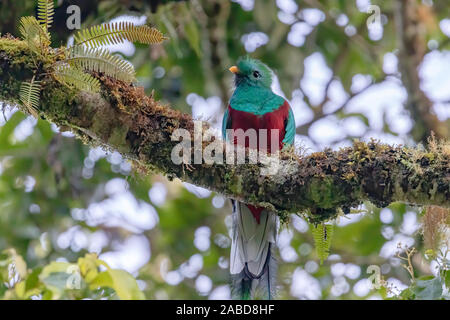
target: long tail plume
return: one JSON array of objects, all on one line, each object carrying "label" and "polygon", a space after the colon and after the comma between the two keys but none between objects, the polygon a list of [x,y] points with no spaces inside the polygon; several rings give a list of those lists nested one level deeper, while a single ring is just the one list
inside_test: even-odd
[{"label": "long tail plume", "polygon": [[231,276],[232,283],[231,284],[232,290],[231,294],[233,299],[242,300],[250,300],[256,296],[264,299],[271,300],[276,297],[276,285],[277,263],[271,252],[271,248],[270,247],[267,255],[265,267],[262,274],[257,277],[249,272],[247,265],[242,272]]},{"label": "long tail plume", "polygon": [[267,211],[263,211],[260,217],[260,222],[255,219],[245,204],[233,201],[233,231],[230,264],[232,295],[232,299],[248,300],[256,298],[269,299],[274,299],[276,292],[276,287],[275,283],[277,270],[276,261],[272,254],[272,247],[275,242],[277,226],[277,220],[276,215]]}]

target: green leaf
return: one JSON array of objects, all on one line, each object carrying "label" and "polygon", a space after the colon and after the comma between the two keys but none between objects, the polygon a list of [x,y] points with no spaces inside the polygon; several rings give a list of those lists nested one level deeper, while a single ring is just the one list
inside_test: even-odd
[{"label": "green leaf", "polygon": [[66,272],[69,268],[69,267],[73,265],[73,264],[66,262],[51,262],[51,263],[43,268],[41,273],[39,277],[41,280],[44,279],[53,273]]},{"label": "green leaf", "polygon": [[121,300],[144,300],[145,298],[144,294],[139,288],[136,281],[132,275],[127,272],[123,270],[113,269],[107,269],[109,270],[99,273],[96,277],[90,284],[91,291],[98,287],[109,287],[115,290],[117,294]]},{"label": "green leaf", "polygon": [[34,269],[33,270],[28,276],[25,282],[25,290],[27,291],[37,288],[39,284],[39,276],[42,270],[42,268],[40,267],[38,267]]},{"label": "green leaf", "polygon": [[401,298],[405,300],[409,300],[414,298],[414,292],[410,289],[412,288],[407,288],[401,292],[399,296]]},{"label": "green leaf", "polygon": [[23,281],[20,282],[15,284],[14,289],[17,296],[22,299],[25,298],[25,282]]},{"label": "green leaf", "polygon": [[444,271],[444,275],[443,277],[445,282],[445,286],[449,289],[450,289],[450,270],[446,270]]},{"label": "green leaf", "polygon": [[85,257],[81,258],[78,259],[78,265],[80,269],[81,274],[84,278],[87,283],[89,283],[93,280],[95,279],[98,274],[98,265],[100,264],[96,254],[86,254]]},{"label": "green leaf", "polygon": [[52,295],[51,296],[52,299],[59,299],[63,295],[64,291],[68,289],[73,289],[68,285],[72,283],[69,278],[74,276],[73,270],[78,267],[77,265],[65,262],[52,262],[43,268],[39,278],[45,285],[47,289],[51,291]]},{"label": "green leaf", "polygon": [[14,289],[15,293],[19,299],[28,299],[32,296],[34,295],[38,295],[40,292],[41,291],[37,288],[35,288],[28,290],[27,290],[25,281],[18,282],[20,283],[15,284]]},{"label": "green leaf", "polygon": [[42,300],[52,300],[53,296],[53,292],[50,290],[45,290],[42,295]]},{"label": "green leaf", "polygon": [[424,300],[435,300],[441,298],[443,292],[442,287],[442,283],[440,279],[436,277],[430,276],[426,276],[428,277],[423,277],[418,279],[412,289],[415,294],[417,299]]}]

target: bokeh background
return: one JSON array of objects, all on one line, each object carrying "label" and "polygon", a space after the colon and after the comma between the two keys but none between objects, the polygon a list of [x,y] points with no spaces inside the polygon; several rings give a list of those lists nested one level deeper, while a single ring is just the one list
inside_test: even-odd
[{"label": "bokeh background", "polygon": [[[401,28],[401,1],[285,0],[205,0],[179,1],[95,0],[58,0],[56,4],[55,23],[51,30],[54,47],[71,43],[73,31],[66,27],[66,8],[73,4],[80,6],[82,27],[109,21],[132,21],[136,24],[149,23],[171,38],[162,45],[144,46],[129,43],[108,48],[133,63],[137,71],[138,83],[165,103],[220,128],[223,112],[232,91],[232,75],[226,70],[241,56],[247,54],[268,64],[275,72],[274,91],[288,99],[294,111],[297,127],[296,145],[306,153],[351,145],[353,139],[367,140],[374,138],[386,143],[413,145],[426,142],[431,132],[440,130],[423,123],[410,98],[419,90],[424,93],[418,103],[428,107],[427,111],[438,126],[449,127],[450,109],[450,5],[447,0],[413,0],[415,9],[413,30]],[[55,125],[27,116],[5,102],[0,102],[3,113],[0,117],[0,250],[14,248],[26,261],[29,268],[43,266],[52,261],[73,261],[89,252],[95,252],[112,267],[126,270],[134,276],[147,299],[229,299],[230,295],[228,268],[229,264],[231,209],[229,201],[220,195],[180,181],[170,181],[159,175],[141,176],[118,152],[85,146],[68,132],[61,133]],[[302,218],[292,214],[291,223],[280,231],[278,245],[280,299],[380,299],[395,295],[409,285],[411,278],[396,255],[398,244],[418,249],[412,260],[416,276],[437,274],[437,261],[426,257],[421,225],[422,209],[397,203],[381,210],[368,203],[356,209],[362,211],[337,220],[329,258],[320,266],[315,252],[311,226]],[[35,2],[31,0],[0,0],[0,33],[18,35],[18,21],[21,16],[35,14]],[[384,293],[371,289],[367,267],[377,265],[391,289]],[[417,52],[402,53],[402,40],[416,31]],[[416,87],[406,77],[413,75],[420,81]],[[378,5],[380,15],[375,20],[373,5]],[[83,298],[71,292],[62,298]],[[408,60],[408,72],[400,72]]]}]

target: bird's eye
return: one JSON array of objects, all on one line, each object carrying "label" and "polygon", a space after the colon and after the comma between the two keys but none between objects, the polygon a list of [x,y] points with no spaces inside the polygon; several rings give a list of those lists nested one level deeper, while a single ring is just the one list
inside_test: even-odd
[{"label": "bird's eye", "polygon": [[258,71],[254,71],[253,74],[253,75],[255,78],[259,78],[261,75]]}]

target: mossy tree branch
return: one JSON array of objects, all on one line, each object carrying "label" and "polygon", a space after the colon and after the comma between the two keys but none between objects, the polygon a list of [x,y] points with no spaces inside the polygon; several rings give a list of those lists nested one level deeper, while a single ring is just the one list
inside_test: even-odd
[{"label": "mossy tree branch", "polygon": [[[171,178],[177,178],[218,192],[232,198],[256,205],[268,207],[278,212],[281,217],[293,212],[309,212],[314,221],[321,221],[335,215],[338,207],[347,213],[350,208],[368,200],[379,206],[385,206],[394,201],[400,201],[420,205],[432,204],[446,207],[450,207],[450,145],[430,143],[429,150],[410,149],[403,147],[395,147],[375,142],[355,142],[354,146],[335,151],[327,150],[300,157],[288,152],[281,155],[282,165],[278,174],[262,176],[258,165],[199,164],[188,167],[174,164],[171,160],[172,148],[179,143],[171,139],[174,129],[182,128],[194,133],[194,123],[190,116],[164,106],[150,96],[146,96],[143,89],[102,75],[97,75],[102,87],[100,95],[78,92],[62,85],[45,72],[58,56],[50,58],[36,56],[28,48],[26,43],[12,38],[0,38],[0,101],[19,103],[20,82],[31,78],[36,67],[40,71],[42,84],[39,111],[41,117],[58,125],[64,130],[72,130],[83,142],[93,145],[103,145],[119,151],[138,166],[159,172]],[[203,130],[209,126],[204,122]]]}]

